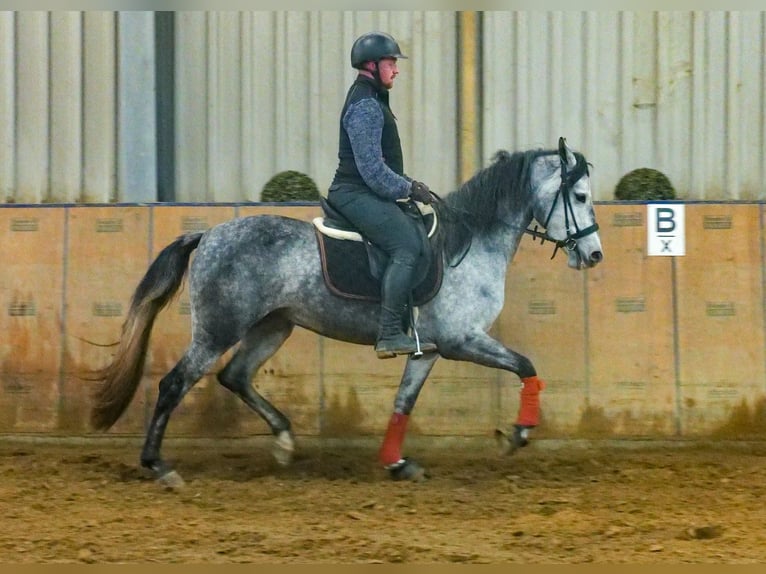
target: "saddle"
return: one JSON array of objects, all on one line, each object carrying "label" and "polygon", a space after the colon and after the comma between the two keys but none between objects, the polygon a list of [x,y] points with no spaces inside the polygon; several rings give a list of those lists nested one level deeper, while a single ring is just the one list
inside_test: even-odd
[{"label": "saddle", "polygon": [[[329,290],[336,295],[345,298],[374,302],[381,302],[380,283],[388,262],[388,256],[384,251],[362,236],[352,223],[330,205],[324,197],[320,197],[320,204],[324,215],[313,219],[320,255],[324,280]],[[419,267],[411,298],[412,306],[422,305],[433,298],[441,286],[443,271],[442,258],[433,256],[430,240],[434,235],[438,225],[436,213],[430,206],[416,202],[396,202],[412,218],[420,231],[421,239],[424,243],[425,264]]]}]

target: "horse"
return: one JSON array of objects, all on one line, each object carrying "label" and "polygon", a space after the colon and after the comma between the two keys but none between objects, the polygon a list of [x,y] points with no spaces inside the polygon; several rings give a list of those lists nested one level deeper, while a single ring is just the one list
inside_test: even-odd
[{"label": "horse", "polygon": [[[290,464],[296,446],[290,420],[254,388],[251,380],[262,364],[279,350],[296,325],[335,340],[370,346],[375,342],[379,303],[343,298],[329,290],[323,276],[313,223],[271,213],[230,219],[204,231],[180,235],[157,255],[134,290],[112,361],[97,374],[90,419],[95,430],[107,430],[116,422],[132,400],[142,376],[153,321],[179,289],[187,274],[191,311],[191,341],[174,367],[161,378],[156,402],[141,452],[139,464],[163,484],[182,487],[184,479],[161,456],[162,441],[171,415],[186,394],[227,350],[234,349],[232,357],[216,375],[218,383],[235,394],[267,423],[274,437],[272,454],[280,465]],[[469,180],[431,204],[440,223],[432,245],[436,256],[445,261],[440,287],[431,299],[417,307],[417,328],[420,338],[436,343],[437,350],[407,357],[378,459],[393,480],[419,480],[428,476],[424,467],[401,452],[408,420],[427,377],[438,359],[466,361],[515,373],[522,381],[520,411],[512,433],[503,434],[510,453],[529,442],[529,431],[538,424],[539,393],[545,385],[530,360],[487,334],[503,307],[506,273],[524,233],[555,245],[552,259],[560,249],[567,254],[568,267],[578,270],[594,267],[604,259],[593,206],[588,162],[560,137],[558,148],[496,153],[488,166],[478,170]]]}]

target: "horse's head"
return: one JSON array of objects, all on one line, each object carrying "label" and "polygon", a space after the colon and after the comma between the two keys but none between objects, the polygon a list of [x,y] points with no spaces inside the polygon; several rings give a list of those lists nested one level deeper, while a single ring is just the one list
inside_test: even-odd
[{"label": "horse's head", "polygon": [[582,154],[575,154],[568,146],[564,138],[560,138],[558,153],[542,155],[535,161],[531,178],[533,203],[532,211],[535,219],[545,228],[545,232],[530,231],[531,234],[556,243],[556,249],[562,248],[568,253],[568,264],[571,268],[580,269],[594,266],[603,260],[603,255],[593,205],[588,165]]}]

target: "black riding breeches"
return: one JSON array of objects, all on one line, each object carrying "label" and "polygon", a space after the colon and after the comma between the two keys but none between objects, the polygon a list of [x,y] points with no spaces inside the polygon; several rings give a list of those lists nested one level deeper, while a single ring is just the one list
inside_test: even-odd
[{"label": "black riding breeches", "polygon": [[388,255],[391,263],[396,262],[416,267],[424,253],[417,221],[405,214],[395,202],[383,199],[365,187],[344,185],[335,187],[329,192],[328,199],[329,203],[358,228],[363,235]]}]

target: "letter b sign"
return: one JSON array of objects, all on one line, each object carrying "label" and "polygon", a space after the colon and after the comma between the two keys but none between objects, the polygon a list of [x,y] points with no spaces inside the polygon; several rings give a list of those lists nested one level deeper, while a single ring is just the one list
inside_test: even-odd
[{"label": "letter b sign", "polygon": [[685,235],[684,204],[647,204],[647,252],[649,256],[685,256]]}]

